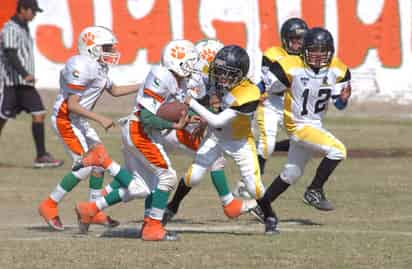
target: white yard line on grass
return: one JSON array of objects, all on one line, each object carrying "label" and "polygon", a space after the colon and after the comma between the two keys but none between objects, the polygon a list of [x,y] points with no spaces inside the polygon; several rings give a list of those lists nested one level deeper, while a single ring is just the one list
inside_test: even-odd
[{"label": "white yard line on grass", "polygon": [[[168,230],[185,233],[227,233],[240,234],[263,235],[263,225],[206,225],[168,225]],[[26,237],[14,237],[1,236],[2,240],[13,241],[35,241],[48,240],[87,239],[88,237],[72,232],[76,231],[77,225],[73,224],[65,225],[70,233],[52,231],[48,234],[44,236],[39,236],[35,229],[36,228],[43,229],[41,233],[45,232],[46,226],[40,223],[38,224],[0,225],[0,229],[15,228],[25,228],[32,229],[32,235],[29,231]],[[412,232],[383,230],[367,230],[345,229],[336,229],[317,226],[308,226],[304,228],[291,227],[293,225],[281,224],[279,228],[280,232],[294,232],[327,233],[366,234],[393,236],[405,236],[412,237]],[[132,238],[137,232],[133,232],[136,228],[140,228],[140,224],[135,225],[122,225],[119,227],[112,230],[103,229],[103,227],[93,226],[89,236],[95,237],[112,238],[128,238]],[[56,237],[52,235],[56,233]]]}]

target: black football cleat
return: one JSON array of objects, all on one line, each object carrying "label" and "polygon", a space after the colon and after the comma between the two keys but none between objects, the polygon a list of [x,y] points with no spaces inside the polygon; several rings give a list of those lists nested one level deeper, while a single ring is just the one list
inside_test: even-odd
[{"label": "black football cleat", "polygon": [[264,224],[265,222],[265,235],[275,235],[279,234],[279,230],[277,230],[277,222],[278,224],[277,218],[273,217],[268,217],[267,219],[266,217]]},{"label": "black football cleat", "polygon": [[330,211],[334,210],[334,206],[328,201],[323,191],[323,189],[307,189],[305,193],[304,194],[303,201],[307,204],[319,210],[326,211]]}]

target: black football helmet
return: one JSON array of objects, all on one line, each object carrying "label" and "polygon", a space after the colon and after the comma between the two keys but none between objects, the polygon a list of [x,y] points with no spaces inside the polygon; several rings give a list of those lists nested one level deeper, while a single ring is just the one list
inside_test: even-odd
[{"label": "black football helmet", "polygon": [[218,90],[230,90],[238,84],[245,78],[248,73],[249,69],[250,61],[248,54],[246,50],[236,45],[228,45],[219,50],[210,65],[209,76],[209,81],[212,87],[214,87]]},{"label": "black football helmet", "polygon": [[[302,49],[302,45],[304,36],[308,30],[308,26],[307,26],[306,22],[299,18],[290,18],[282,24],[281,29],[281,36],[282,46],[289,54],[296,55],[300,55]],[[297,43],[295,46],[295,41]]]},{"label": "black football helmet", "polygon": [[303,47],[303,58],[306,64],[313,69],[317,69],[322,68],[328,66],[331,62],[335,51],[334,46],[334,42],[332,34],[328,30],[319,27],[315,27],[308,31],[304,38]]}]

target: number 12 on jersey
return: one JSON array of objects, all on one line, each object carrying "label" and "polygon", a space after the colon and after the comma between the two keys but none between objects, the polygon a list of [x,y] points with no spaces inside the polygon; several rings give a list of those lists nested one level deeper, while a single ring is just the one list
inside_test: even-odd
[{"label": "number 12 on jersey", "polygon": [[[328,100],[331,96],[331,88],[319,88],[318,92],[317,97],[314,101],[316,101],[314,107],[314,112],[315,114],[323,111],[326,109]],[[305,88],[302,94],[302,99],[303,97],[301,116],[307,115],[308,113],[307,104],[308,106],[309,96],[310,98],[309,92],[312,91],[308,88]]]}]

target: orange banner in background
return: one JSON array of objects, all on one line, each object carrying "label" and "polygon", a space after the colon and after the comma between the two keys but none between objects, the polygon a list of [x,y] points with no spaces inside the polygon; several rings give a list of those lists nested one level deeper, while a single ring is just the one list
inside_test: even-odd
[{"label": "orange banner in background", "polygon": [[[366,24],[361,21],[357,14],[357,0],[336,0],[337,12],[338,56],[351,67],[356,67],[362,64],[369,49],[375,48],[382,65],[388,67],[398,67],[402,64],[400,17],[400,8],[397,0],[385,0],[378,19],[374,23]],[[157,0],[148,14],[142,18],[136,19],[129,12],[126,0],[119,1],[111,1],[113,29],[119,40],[119,48],[122,54],[121,64],[130,64],[135,60],[138,50],[147,49],[148,63],[159,63],[162,48],[172,37],[172,30],[169,0]],[[36,37],[37,47],[41,54],[52,62],[59,63],[64,63],[68,57],[76,53],[76,38],[83,28],[94,23],[94,0],[66,0],[73,30],[74,41],[67,47],[63,44],[62,35],[63,29],[55,25],[45,24],[37,26]],[[278,31],[278,17],[279,11],[275,1],[257,0],[258,9],[260,38],[258,43],[261,50],[280,43]],[[183,0],[183,38],[195,41],[206,37],[201,28],[199,20],[201,0]],[[247,42],[247,25],[242,22],[233,22],[214,19],[211,24],[215,29],[217,38],[227,44],[233,43],[245,46]],[[323,26],[325,22],[325,0],[301,0],[301,14],[310,26]],[[16,1],[2,0],[2,6],[0,10],[0,25],[14,13]]]}]

